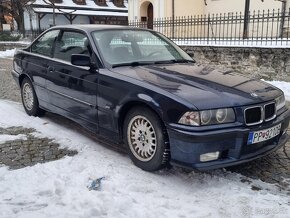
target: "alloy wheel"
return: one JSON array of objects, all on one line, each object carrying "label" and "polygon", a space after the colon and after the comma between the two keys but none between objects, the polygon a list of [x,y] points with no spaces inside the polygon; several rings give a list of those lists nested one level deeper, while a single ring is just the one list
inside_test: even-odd
[{"label": "alloy wheel", "polygon": [[29,110],[29,111],[33,109],[34,101],[33,89],[32,88],[30,85],[31,84],[25,83],[23,87],[23,102],[27,110]]},{"label": "alloy wheel", "polygon": [[151,160],[154,156],[156,152],[157,146],[157,142],[156,133],[154,127],[146,117],[139,115],[132,118],[129,123],[127,131],[127,135],[129,147],[135,157],[139,160],[143,162],[147,162]]}]

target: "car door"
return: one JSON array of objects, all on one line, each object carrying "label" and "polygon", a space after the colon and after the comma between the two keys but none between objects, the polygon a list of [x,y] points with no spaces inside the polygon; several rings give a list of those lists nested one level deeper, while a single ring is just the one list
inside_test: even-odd
[{"label": "car door", "polygon": [[31,45],[29,55],[26,55],[23,61],[24,68],[28,72],[24,72],[31,77],[40,105],[46,108],[49,106],[47,106],[48,100],[47,91],[45,87],[46,80],[47,74],[47,68],[52,55],[52,46],[57,37],[59,33],[59,30],[52,30],[45,33]]},{"label": "car door", "polygon": [[97,109],[96,105],[97,100],[98,76],[97,70],[89,67],[77,66],[71,64],[71,56],[74,54],[85,54],[91,56],[92,54],[92,50],[88,38],[85,33],[74,31],[62,30],[56,41],[52,59],[49,65],[46,86],[49,92],[50,103],[55,107],[55,109],[63,115],[76,121],[93,131],[97,131]]}]

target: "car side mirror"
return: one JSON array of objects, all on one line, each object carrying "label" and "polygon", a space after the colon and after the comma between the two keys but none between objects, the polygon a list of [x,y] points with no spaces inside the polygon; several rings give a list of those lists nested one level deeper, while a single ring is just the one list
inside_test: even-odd
[{"label": "car side mirror", "polygon": [[90,56],[83,54],[72,54],[71,57],[71,62],[73,65],[80,66],[84,66],[91,67],[92,65]]},{"label": "car side mirror", "polygon": [[192,59],[194,56],[194,52],[192,51],[186,51],[186,52]]}]

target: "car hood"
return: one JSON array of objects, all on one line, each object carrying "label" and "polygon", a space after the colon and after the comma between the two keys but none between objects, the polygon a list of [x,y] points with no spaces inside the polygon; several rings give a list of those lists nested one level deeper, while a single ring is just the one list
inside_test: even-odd
[{"label": "car hood", "polygon": [[198,109],[203,109],[227,107],[231,107],[254,104],[272,100],[276,97],[282,94],[281,90],[269,84],[257,79],[251,79],[231,70],[215,70],[214,68],[207,66],[194,64],[188,63],[190,64],[178,64],[152,65],[132,67],[120,67],[113,69],[116,72],[124,75],[158,87],[194,105]]}]

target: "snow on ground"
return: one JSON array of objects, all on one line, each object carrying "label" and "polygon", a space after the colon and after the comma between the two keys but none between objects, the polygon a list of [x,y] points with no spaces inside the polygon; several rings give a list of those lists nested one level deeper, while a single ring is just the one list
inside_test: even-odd
[{"label": "snow on ground", "polygon": [[17,41],[0,41],[0,44],[11,45],[28,45],[32,42],[31,41],[30,39],[23,39],[25,40]]},{"label": "snow on ground", "polygon": [[277,87],[283,91],[285,95],[285,99],[288,101],[290,101],[290,84],[289,82],[281,81],[265,81],[268,83]]},{"label": "snow on ground", "polygon": [[17,135],[8,135],[2,134],[4,135],[0,135],[0,144],[6,142],[6,141],[21,140],[25,140],[27,139],[26,135],[21,134]]},{"label": "snow on ground", "polygon": [[261,38],[239,39],[233,39],[229,40],[219,39],[214,39],[210,38],[208,39],[173,39],[174,42],[180,46],[202,46],[223,47],[243,47],[270,48],[289,48],[290,46],[290,42],[289,40],[285,38],[281,40],[280,38],[271,40],[270,38],[264,39],[266,38]]},{"label": "snow on ground", "polygon": [[12,49],[3,51],[0,51],[0,58],[2,58],[13,57],[15,52],[16,48]]},{"label": "snow on ground", "polygon": [[[272,185],[266,184],[260,181],[252,181],[252,183],[260,187],[262,191],[253,191],[248,183],[240,182],[242,176],[221,170],[212,171],[207,173],[196,172],[186,173],[178,168],[151,173],[145,172],[133,165],[128,156],[114,151],[84,135],[74,128],[67,125],[58,124],[48,116],[43,118],[30,117],[26,115],[21,105],[10,101],[0,100],[0,127],[20,126],[37,129],[40,135],[54,139],[64,147],[78,150],[78,154],[72,157],[66,157],[60,160],[12,171],[4,167],[0,168],[0,218],[15,217],[23,218],[50,217],[69,217],[73,218],[108,217],[242,217],[290,217],[290,207],[289,196],[279,191]],[[101,183],[101,189],[97,191],[89,191],[87,187],[89,181],[101,177],[106,177]]]}]

